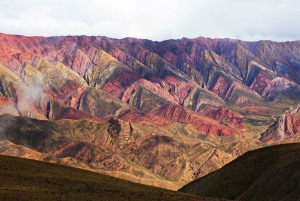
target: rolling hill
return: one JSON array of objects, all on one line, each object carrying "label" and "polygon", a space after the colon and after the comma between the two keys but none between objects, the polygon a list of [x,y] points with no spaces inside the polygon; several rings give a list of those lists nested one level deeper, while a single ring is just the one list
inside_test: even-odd
[{"label": "rolling hill", "polygon": [[255,150],[247,153],[218,170],[192,182],[179,189],[179,191],[201,196],[204,196],[234,200],[298,200],[300,196],[299,192],[300,188],[299,184],[300,174],[299,170],[300,164],[299,160],[300,150],[300,146],[299,142],[294,144],[287,144],[268,147]]},{"label": "rolling hill", "polygon": [[139,184],[120,179],[75,168],[31,160],[5,156],[0,156],[0,177],[1,181],[0,188],[0,196],[2,201],[9,200],[78,200],[171,200],[186,200],[209,201],[218,200],[220,199],[204,198],[183,193]]}]

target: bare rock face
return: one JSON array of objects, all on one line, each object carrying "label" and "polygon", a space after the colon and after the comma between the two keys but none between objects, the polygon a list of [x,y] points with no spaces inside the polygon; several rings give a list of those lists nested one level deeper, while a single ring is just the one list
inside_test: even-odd
[{"label": "bare rock face", "polygon": [[196,129],[203,133],[205,133],[219,136],[223,136],[240,135],[238,132],[228,127],[218,123],[218,122],[214,120],[193,111],[189,109],[175,105],[167,105],[160,108],[152,112],[156,115],[159,116],[179,122],[184,123],[189,123],[193,125]]},{"label": "bare rock face", "polygon": [[247,86],[242,84],[243,83],[237,82],[232,82],[224,98],[226,100],[228,100],[232,102],[234,99],[234,91],[238,90],[245,91],[249,93],[259,97],[260,95],[255,91]]},{"label": "bare rock face", "polygon": [[300,121],[299,117],[300,111],[300,105],[298,105],[298,106],[288,113],[286,113],[280,116],[276,122],[260,135],[260,140],[263,142],[272,142],[276,143],[285,142],[292,142],[297,141],[299,132]]},{"label": "bare rock face", "polygon": [[291,60],[295,60],[295,58],[298,58],[299,50],[298,48],[294,48],[292,47],[297,47],[300,45],[299,41],[296,41],[288,43],[275,43],[271,41],[261,41],[257,43],[255,54],[259,58],[264,62],[268,64],[268,66],[272,67],[274,70],[276,66],[276,62],[279,62],[284,65],[287,66],[290,72],[288,73],[290,78],[294,81],[299,84],[299,82],[295,79],[298,75],[297,69],[295,65],[291,65]]},{"label": "bare rock face", "polygon": [[222,122],[226,123],[230,126],[234,128],[236,128],[240,130],[246,130],[246,128],[243,121],[243,116],[239,114],[228,109],[222,108],[215,110],[210,110],[205,113],[204,114],[204,115],[209,117],[220,122]]},{"label": "bare rock face", "polygon": [[131,86],[127,88],[123,95],[122,99],[122,101],[127,102],[128,102],[132,94],[136,91],[138,87],[143,87],[152,92],[162,97],[168,101],[173,102],[175,102],[174,97],[170,94],[168,90],[166,90],[160,86],[155,85],[155,83],[153,83],[144,79],[139,79],[138,81],[134,82]]},{"label": "bare rock face", "polygon": [[193,110],[194,111],[201,113],[207,109],[207,108],[214,107],[223,107],[225,106],[225,102],[219,97],[214,93],[208,90],[203,89],[196,87],[195,88],[191,90],[187,98],[185,99],[184,106]]},{"label": "bare rock face", "polygon": [[253,80],[252,85],[251,83],[250,88],[254,90],[258,93],[261,94],[265,88],[266,88],[268,84],[274,77],[269,75],[268,71],[260,70],[262,69],[257,69],[257,66],[256,69],[251,71],[254,74],[256,74],[256,76],[251,76]]},{"label": "bare rock face", "polygon": [[276,92],[277,93],[283,93],[286,91],[288,91],[290,93],[294,93],[295,95],[299,93],[300,87],[299,85],[292,81],[282,78],[278,77],[269,82],[267,86],[262,93],[262,95],[265,99],[266,98],[272,99],[272,93]]},{"label": "bare rock face", "polygon": [[215,84],[212,88],[211,90],[217,94],[219,96],[223,98],[224,98],[231,84],[231,82],[227,79],[222,76],[221,76],[219,77],[218,77]]},{"label": "bare rock face", "polygon": [[136,81],[140,78],[137,74],[122,69],[118,69],[108,82],[102,89],[104,91],[110,94],[114,97],[118,98],[122,98],[122,96],[127,88],[128,87],[130,86]]},{"label": "bare rock face", "polygon": [[161,127],[164,127],[169,125],[172,124],[172,120],[155,115],[152,113],[146,113],[137,111],[130,109],[129,109],[120,114],[118,117],[119,118],[123,120],[128,122],[132,122],[136,123],[140,125],[153,125]]},{"label": "bare rock face", "polygon": [[103,122],[103,120],[83,111],[75,109],[71,107],[68,107],[59,102],[55,101],[51,101],[50,103],[49,101],[49,109],[48,118],[53,121],[55,120],[68,119],[78,120],[83,119],[87,119],[93,121],[99,122]]},{"label": "bare rock face", "polygon": [[[144,79],[141,79],[132,84],[131,86],[127,88],[123,95],[122,100],[122,101],[127,102],[128,102],[132,105],[135,105],[133,104],[132,95],[138,96],[137,95],[137,94],[139,90],[138,88],[144,88],[150,92],[159,96],[169,102],[180,104],[183,104],[184,99],[185,100],[189,93],[192,87],[192,83],[181,82],[173,77],[169,76],[164,79],[166,80],[163,80],[153,75],[149,78],[149,81]],[[140,97],[138,101],[140,106],[136,108],[144,108],[140,105],[145,104],[142,102],[147,102],[149,98],[142,99]],[[157,107],[155,106],[150,109]]]},{"label": "bare rock face", "polygon": [[179,104],[183,104],[184,101],[187,97],[192,89],[192,84],[190,83],[182,82],[178,80],[172,76],[168,76],[165,78],[165,82],[168,84],[169,88],[168,90],[173,97],[174,95],[175,101]]},{"label": "bare rock face", "polygon": [[[287,79],[297,81],[296,77],[298,73],[297,66],[297,51],[298,43],[285,44],[265,41],[249,43],[237,40],[225,39],[212,39],[204,38],[173,40],[158,42],[129,38],[118,40],[102,37],[88,37],[84,36],[78,37],[27,37],[1,34],[2,44],[9,48],[2,49],[1,56],[4,64],[19,76],[22,71],[22,78],[26,84],[32,85],[41,82],[51,88],[60,89],[68,80],[65,75],[84,86],[88,85],[99,89],[104,87],[107,92],[112,93],[114,97],[122,98],[122,93],[133,83],[129,83],[123,88],[110,78],[118,67],[132,71],[152,83],[149,75],[153,74],[166,81],[172,78],[168,85],[169,89],[165,88],[174,97],[176,102],[182,105],[189,96],[189,92],[195,87],[188,82],[189,80],[202,87],[210,89],[220,97],[226,100],[233,82],[252,88],[240,87],[245,91],[255,90],[258,94],[267,99],[265,95],[269,89],[268,83],[276,77],[276,70],[278,75],[283,76]],[[71,72],[65,68],[73,69],[79,76]],[[175,79],[183,84],[177,85]],[[239,103],[245,102],[239,99]],[[265,46],[271,47],[266,50]],[[276,100],[275,96],[270,98]],[[47,76],[42,76],[45,72]]]},{"label": "bare rock face", "polygon": [[84,52],[78,48],[75,55],[74,60],[71,67],[74,71],[79,73],[79,75],[83,76],[87,71],[93,69],[93,68],[99,57],[100,51],[95,48],[88,45],[83,49],[85,50]]}]

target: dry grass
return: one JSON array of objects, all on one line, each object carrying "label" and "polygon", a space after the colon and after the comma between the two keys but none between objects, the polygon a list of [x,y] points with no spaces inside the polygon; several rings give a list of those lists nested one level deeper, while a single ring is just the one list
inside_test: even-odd
[{"label": "dry grass", "polygon": [[242,200],[299,200],[300,196],[300,162],[299,158],[300,154],[300,143],[296,144],[287,144],[263,148],[248,152],[225,166],[219,170],[192,182],[183,187],[180,191],[202,196],[214,197],[235,200],[233,199]]},{"label": "dry grass", "polygon": [[1,200],[87,200],[148,200],[204,200],[209,201],[215,199],[207,198],[203,198],[178,192],[143,185],[116,178],[79,169],[42,162],[5,156],[0,156],[0,196]]}]

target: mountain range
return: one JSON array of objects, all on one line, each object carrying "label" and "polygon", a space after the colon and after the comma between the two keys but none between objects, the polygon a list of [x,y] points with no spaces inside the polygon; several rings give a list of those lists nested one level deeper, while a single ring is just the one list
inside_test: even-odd
[{"label": "mountain range", "polygon": [[77,167],[141,183],[175,190],[192,181],[220,168],[248,151],[269,145],[291,142],[299,142],[298,126],[300,94],[300,42],[274,42],[270,41],[248,42],[230,39],[216,39],[204,38],[169,40],[160,42],[133,38],[115,39],[99,36],[28,37],[17,35],[0,34],[0,154],[21,157]]}]

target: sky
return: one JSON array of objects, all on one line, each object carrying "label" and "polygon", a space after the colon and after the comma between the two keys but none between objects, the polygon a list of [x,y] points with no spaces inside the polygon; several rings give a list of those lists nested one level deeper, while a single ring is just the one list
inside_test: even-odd
[{"label": "sky", "polygon": [[120,38],[131,37],[147,39],[158,41],[170,39],[179,39],[184,37],[191,38],[195,38],[200,36],[212,38],[230,38],[248,41],[268,40],[279,41],[289,41],[300,40],[300,0],[25,0],[0,0],[0,33],[24,35],[29,36],[51,36],[72,35],[105,36],[112,38]]}]

